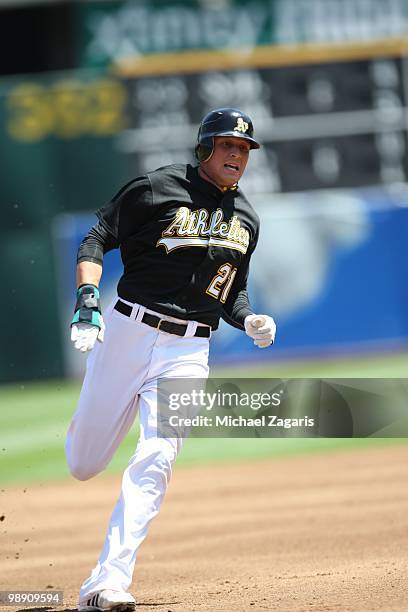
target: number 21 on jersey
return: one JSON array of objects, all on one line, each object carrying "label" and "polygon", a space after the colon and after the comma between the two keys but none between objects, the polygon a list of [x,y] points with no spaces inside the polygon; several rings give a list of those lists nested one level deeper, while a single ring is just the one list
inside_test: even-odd
[{"label": "number 21 on jersey", "polygon": [[216,299],[220,299],[221,303],[225,303],[234,280],[238,268],[231,267],[233,266],[229,263],[225,263],[219,267],[216,274],[211,281],[206,290],[207,294]]}]

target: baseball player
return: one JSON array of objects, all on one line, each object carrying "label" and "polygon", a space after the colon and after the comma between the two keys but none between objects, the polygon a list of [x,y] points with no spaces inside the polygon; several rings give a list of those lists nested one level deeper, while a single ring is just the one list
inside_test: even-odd
[{"label": "baseball player", "polygon": [[[252,121],[244,112],[230,108],[221,108],[206,114],[200,125],[196,148],[197,166],[178,164],[163,167],[127,183],[107,205],[96,212],[98,220],[81,243],[78,254],[77,276],[78,290],[71,335],[76,349],[90,352],[78,405],[67,434],[66,455],[71,473],[80,480],[87,480],[105,468],[139,412],[140,438],[123,476],[121,493],[111,518],[105,542],[98,563],[80,589],[79,611],[110,610],[121,612],[135,609],[135,600],[129,591],[137,554],[152,519],[158,514],[182,440],[178,438],[165,438],[157,436],[157,378],[164,377],[208,378],[209,340],[221,317],[230,324],[246,332],[260,349],[270,346],[275,338],[275,323],[270,316],[254,314],[248,299],[247,282],[249,263],[258,239],[259,219],[238,185],[247,163],[250,150],[261,147],[254,138]],[[118,296],[102,316],[98,291],[104,253],[120,247],[124,270],[117,287]]]}]

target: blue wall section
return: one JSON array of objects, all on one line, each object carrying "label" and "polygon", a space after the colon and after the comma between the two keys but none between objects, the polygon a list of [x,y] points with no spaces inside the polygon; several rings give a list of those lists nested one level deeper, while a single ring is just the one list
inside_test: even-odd
[{"label": "blue wall section", "polygon": [[[406,273],[407,255],[402,248],[402,243],[394,238],[404,231],[408,237],[408,210],[397,210],[381,212],[376,211],[370,214],[371,232],[369,240],[349,252],[337,251],[330,266],[328,280],[321,294],[306,308],[282,323],[281,332],[282,346],[289,347],[329,345],[335,343],[350,343],[403,337],[407,335],[408,305],[401,289],[406,283]],[[262,304],[263,309],[268,305]]]}]

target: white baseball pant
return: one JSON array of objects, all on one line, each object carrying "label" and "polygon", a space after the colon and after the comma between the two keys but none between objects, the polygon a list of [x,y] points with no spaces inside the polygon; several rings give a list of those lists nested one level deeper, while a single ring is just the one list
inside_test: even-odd
[{"label": "white baseball pant", "polygon": [[[163,377],[208,378],[209,338],[192,337],[198,324],[194,321],[190,321],[186,336],[182,337],[161,332],[140,322],[144,312],[154,312],[134,304],[130,318],[113,309],[116,299],[104,315],[106,327],[104,342],[96,344],[88,358],[86,372],[77,408],[68,431],[66,443],[67,461],[72,474],[80,480],[86,480],[102,471],[108,464],[118,446],[130,428],[139,410],[140,437],[135,451],[123,475],[121,493],[113,512],[104,545],[97,564],[89,577],[83,584],[80,591],[81,600],[102,589],[127,590],[131,584],[138,548],[146,536],[149,524],[158,512],[171,476],[172,466],[181,447],[182,438],[157,438],[157,404],[156,397],[157,379]],[[162,317],[177,322],[181,321],[170,317]]]}]

